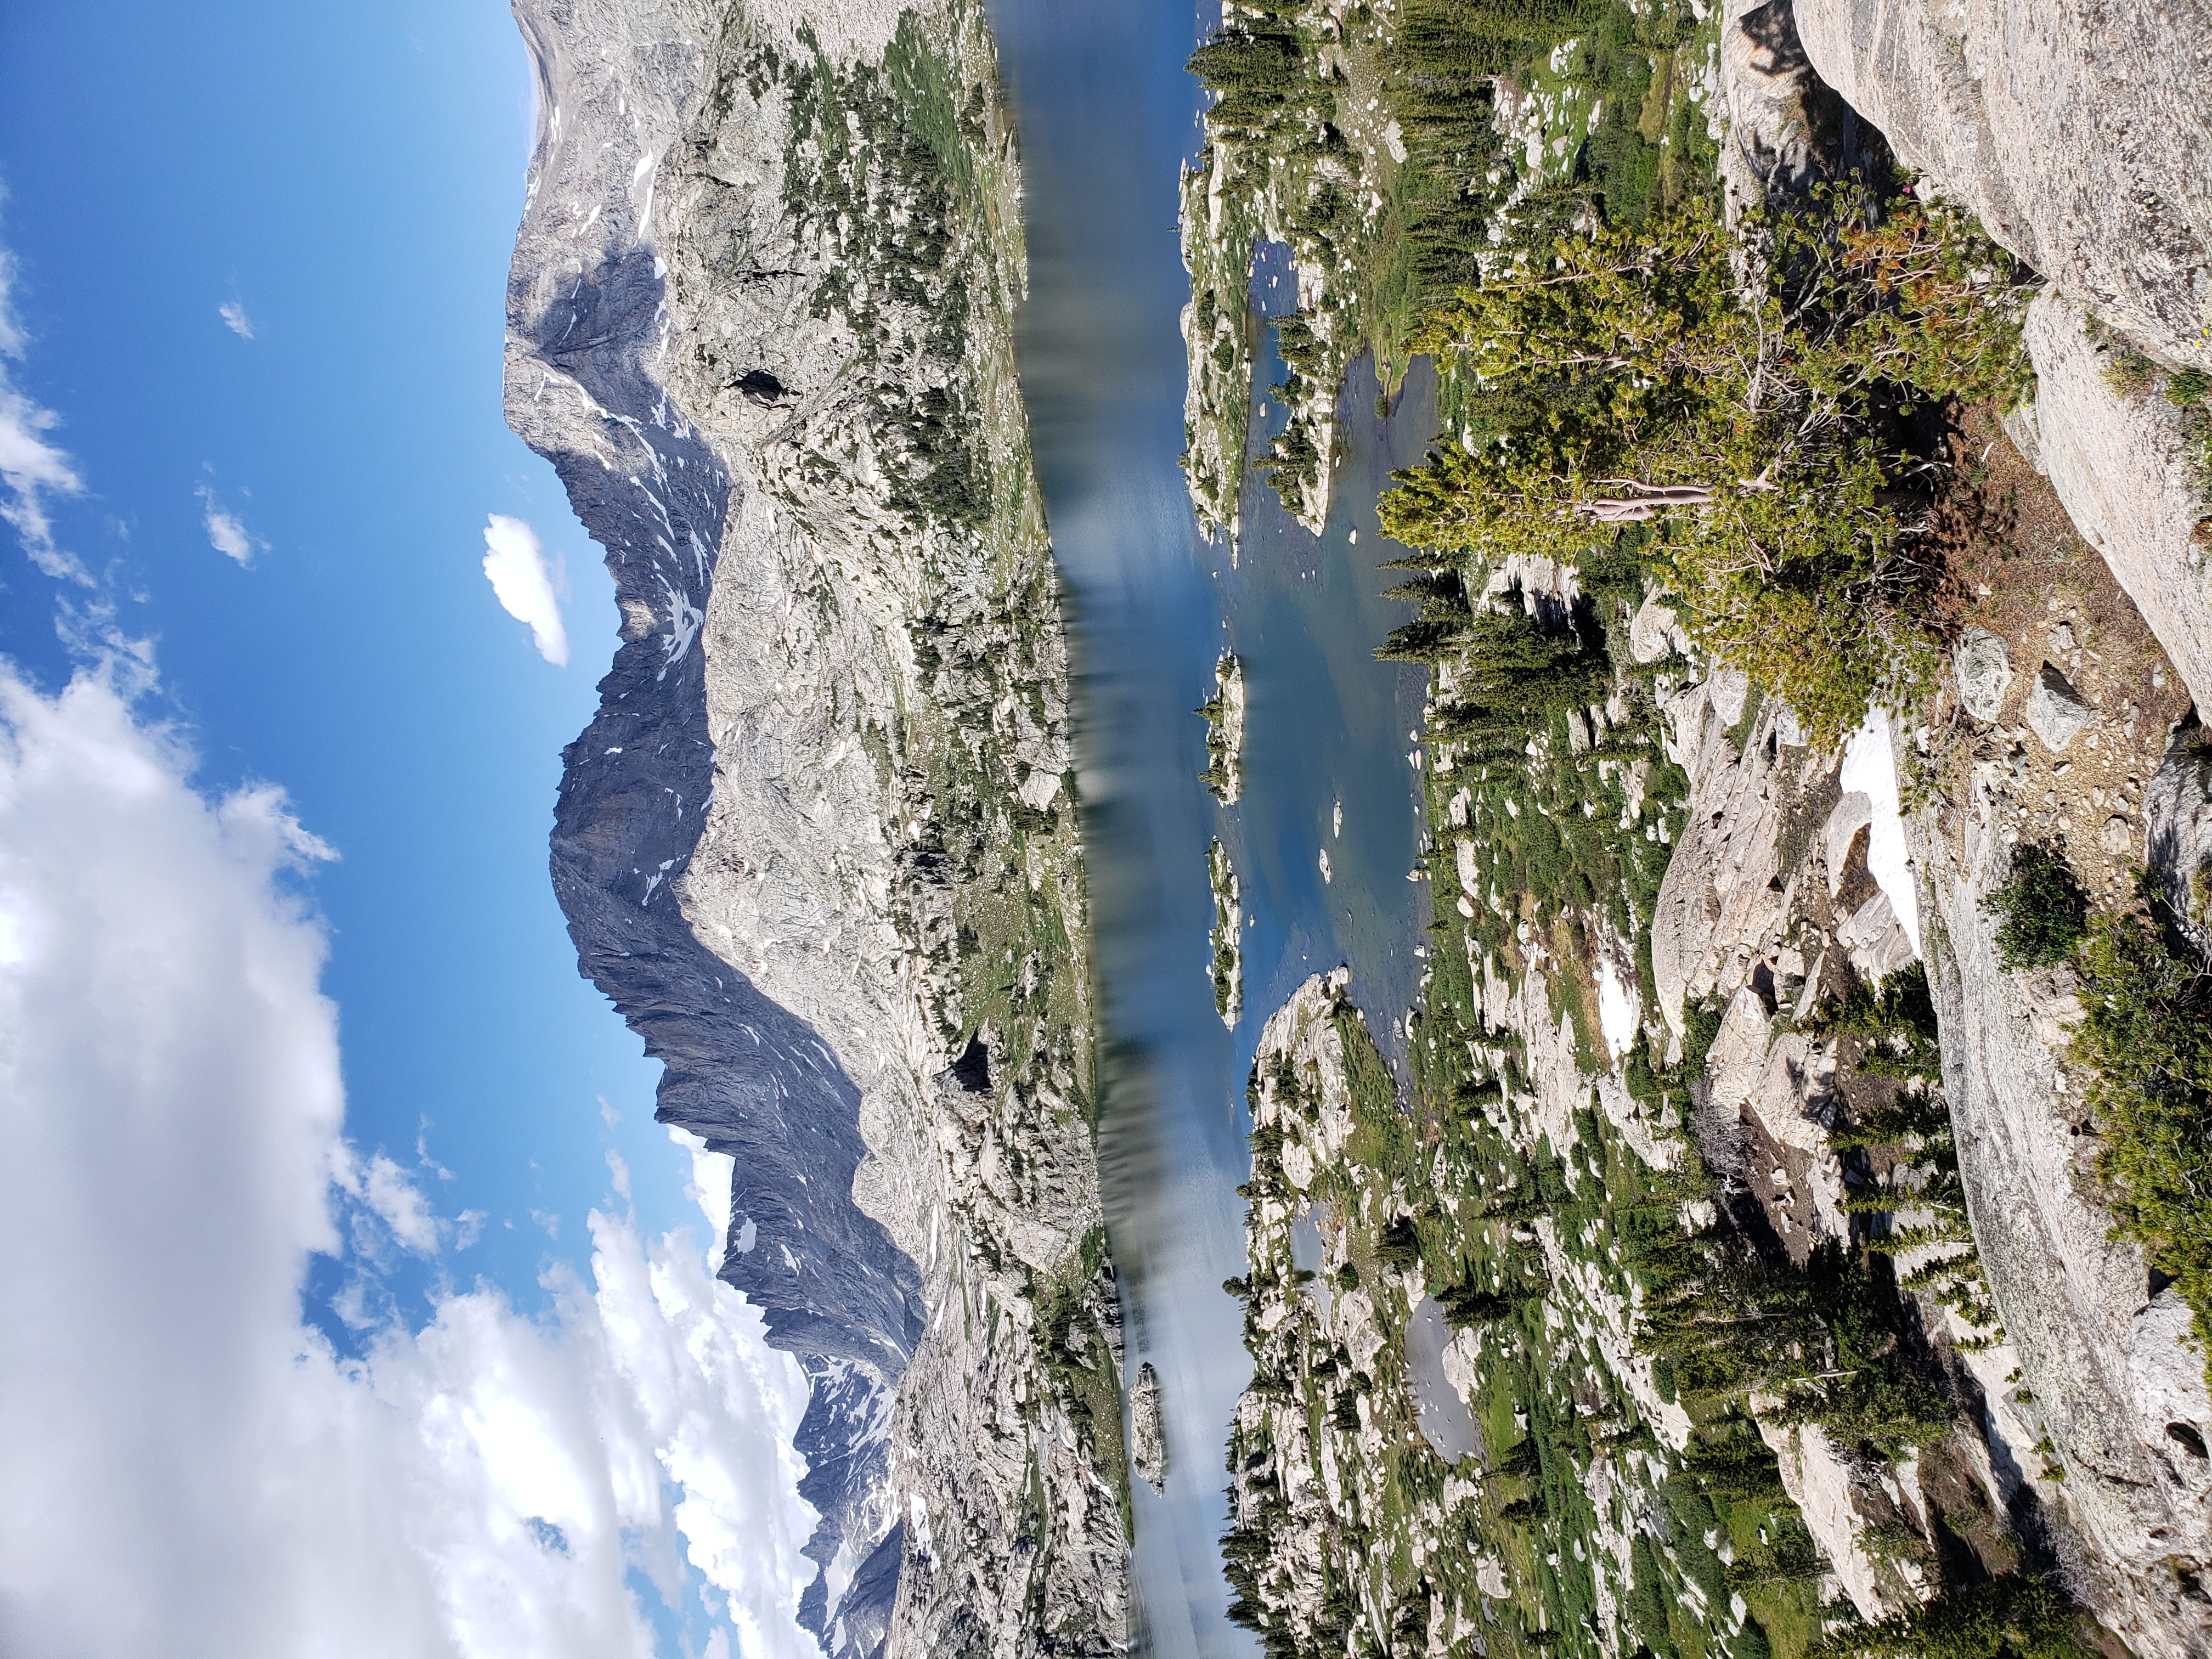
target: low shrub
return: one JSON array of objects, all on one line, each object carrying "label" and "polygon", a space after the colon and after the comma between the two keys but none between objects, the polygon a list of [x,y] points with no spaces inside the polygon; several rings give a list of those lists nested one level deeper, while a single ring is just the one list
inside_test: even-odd
[{"label": "low shrub", "polygon": [[2155,1269],[2171,1277],[2193,1310],[2199,1345],[2212,1354],[2212,966],[2177,951],[2160,931],[2137,915],[2100,916],[2089,925],[2076,958],[2083,980],[2083,1018],[2075,1028],[2069,1059],[2088,1074],[2084,1093],[2104,1146],[2098,1162],[2120,1234],[2140,1242]]},{"label": "low shrub", "polygon": [[2083,1616],[2062,1589],[2049,1580],[2034,1575],[2007,1574],[1981,1585],[1949,1590],[1919,1607],[1872,1626],[1858,1626],[1833,1634],[1818,1650],[1824,1659],[2087,1659],[2094,1650],[2082,1643]]},{"label": "low shrub", "polygon": [[1984,911],[2000,919],[1994,938],[2001,963],[2008,971],[2049,967],[2067,960],[2086,933],[2088,897],[2064,857],[2050,848],[2023,842],[2013,853],[2009,880],[1982,901]]}]

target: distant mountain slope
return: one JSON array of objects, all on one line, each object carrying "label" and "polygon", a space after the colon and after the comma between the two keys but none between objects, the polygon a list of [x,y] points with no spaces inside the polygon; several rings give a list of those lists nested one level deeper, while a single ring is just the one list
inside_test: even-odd
[{"label": "distant mountain slope", "polygon": [[1067,731],[1066,645],[1013,367],[1010,311],[1024,283],[1015,153],[983,25],[964,7],[704,8],[670,0],[521,0],[516,9],[540,75],[539,139],[509,287],[507,407],[511,425],[555,465],[616,580],[623,635],[597,719],[566,754],[551,862],[582,965],[667,1066],[659,1112],[737,1158],[726,1278],[766,1310],[773,1340],[802,1357],[815,1391],[799,1435],[823,1571],[800,1609],[832,1654],[1107,1654],[1126,1638],[1127,1461],[1121,1446],[1119,1301],[1104,1244],[1091,1140],[1093,1012]]}]

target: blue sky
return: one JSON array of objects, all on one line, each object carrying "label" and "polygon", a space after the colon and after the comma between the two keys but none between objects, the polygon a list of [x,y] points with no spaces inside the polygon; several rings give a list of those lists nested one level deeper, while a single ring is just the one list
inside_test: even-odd
[{"label": "blue sky", "polygon": [[[16,383],[64,421],[49,436],[73,457],[86,493],[53,507],[58,543],[125,596],[116,625],[154,638],[167,706],[195,730],[204,788],[269,779],[287,789],[302,823],[341,854],[313,882],[335,940],[325,988],[340,1003],[351,1136],[410,1163],[425,1120],[443,1209],[483,1209],[490,1221],[469,1267],[530,1295],[545,1250],[580,1260],[584,1211],[608,1189],[599,1097],[612,1104],[645,1214],[673,1221],[682,1201],[678,1164],[649,1115],[657,1067],[581,979],[545,877],[545,842],[562,746],[584,726],[615,636],[611,589],[550,470],[505,430],[499,405],[504,283],[529,150],[526,61],[503,4],[447,3],[10,6],[0,69],[1,238],[16,257],[15,312],[30,343]],[[489,512],[528,519],[567,567],[573,656],[565,671],[545,663],[495,602],[479,568]],[[90,599],[11,559],[0,610],[0,649],[51,684],[69,668],[53,623],[56,599]],[[204,525],[210,501],[258,542],[246,568],[214,550]],[[241,307],[251,340],[226,326],[222,306]],[[532,1224],[531,1212],[562,1218],[558,1241]]]},{"label": "blue sky", "polygon": [[[549,468],[506,431],[499,410],[505,274],[530,155],[531,81],[514,21],[498,1],[0,3],[0,1163],[15,1179],[0,1217],[0,1320],[15,1334],[0,1382],[0,1457],[21,1483],[0,1527],[0,1646],[16,1652],[232,1651],[785,1654],[807,1516],[790,1493],[795,1374],[713,1269],[698,1188],[727,1189],[726,1161],[694,1163],[650,1119],[658,1068],[576,968],[545,871],[560,749],[585,725],[616,638],[610,585]],[[550,664],[496,599],[482,568],[488,514],[527,520],[566,574],[568,665]]]}]

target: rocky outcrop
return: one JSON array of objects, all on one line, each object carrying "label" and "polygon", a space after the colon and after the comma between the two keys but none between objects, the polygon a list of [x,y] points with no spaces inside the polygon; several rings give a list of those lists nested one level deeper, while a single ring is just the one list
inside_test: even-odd
[{"label": "rocky outcrop", "polygon": [[1719,167],[1730,225],[1744,212],[1779,197],[1797,195],[1864,161],[1865,139],[1856,113],[1817,74],[1801,40],[1791,0],[1725,0],[1720,21],[1717,97],[1708,106],[1708,118],[1719,147]]},{"label": "rocky outcrop", "polygon": [[566,753],[552,862],[582,965],[666,1063],[659,1111],[737,1157],[726,1277],[767,1311],[772,1340],[801,1356],[815,1389],[799,1439],[822,1522],[800,1615],[832,1653],[1109,1653],[1127,1640],[1119,1316],[1088,1129],[1091,1043],[1084,890],[1070,805],[1066,644],[1013,369],[1010,310],[1024,281],[1013,148],[981,22],[939,6],[708,10],[676,0],[523,0],[517,11],[540,76],[540,135],[509,289],[507,411],[514,428],[554,463],[615,578],[623,636],[593,725]]},{"label": "rocky outcrop", "polygon": [[[1964,588],[1978,593],[1959,657],[2008,663],[2008,680],[1978,672],[1956,685],[1960,712],[1930,711],[1952,737],[1916,740],[1930,804],[1910,819],[1950,1109],[1966,1206],[2007,1348],[1965,1357],[1981,1383],[1992,1425],[1990,1475],[2006,1502],[2057,1517],[2081,1538],[2076,1580],[2105,1622],[2137,1652],[2191,1654],[2212,1650],[2212,1609],[2185,1589],[2212,1549],[2212,1516],[2202,1496],[2212,1469],[2192,1454],[2204,1435],[2203,1358],[2183,1341],[2187,1320],[2132,1244],[2113,1239],[2095,1173],[2100,1142],[2068,1056],[2069,1029],[2081,1012],[2070,968],[2009,971],[2000,962],[1987,898],[2010,878],[2014,848],[2027,842],[2064,855],[2092,896],[2126,903],[2139,860],[2184,866],[2198,846],[2199,773],[2188,737],[2168,739],[2188,702],[2149,629],[2105,565],[2045,528],[1957,571]],[[2033,499],[2045,485],[1999,451],[1987,487],[2051,522]]]},{"label": "rocky outcrop", "polygon": [[[1985,585],[1954,657],[1963,730],[1947,763],[1922,731],[1910,743],[1923,781],[1942,778],[1950,803],[1904,819],[1911,859],[1886,867],[1877,845],[1884,812],[1897,813],[1889,729],[1864,757],[1838,762],[1791,748],[1773,710],[1718,673],[1670,693],[1671,754],[1689,773],[1692,799],[1652,923],[1652,963],[1663,1015],[1680,1032],[1694,1004],[1716,1017],[1697,1128],[1708,1165],[1749,1188],[1792,1254],[1816,1238],[1850,1237],[1844,1179],[1825,1133],[1840,1079],[1832,1048],[1794,1030],[1844,968],[1872,980],[1911,959],[1905,907],[1917,910],[1941,1028],[1944,1083],[1975,1241],[2005,1340],[1990,1347],[1949,1309],[1923,1307],[1966,1399],[1978,1399],[1979,1436],[1954,1439],[1995,1507],[2032,1529],[2052,1515],[2081,1538],[2080,1583],[2106,1622],[2141,1652],[2197,1653],[2207,1640],[2203,1604],[2188,1593],[2205,1550],[2203,1360],[2181,1341],[2187,1314],[2154,1283],[2135,1247],[2115,1242],[2094,1189],[2095,1140],[2064,1061],[2068,1026],[2080,1013],[2066,970],[2009,974],[1998,964],[1985,898],[2007,878],[2012,846],[2029,839],[2066,848],[2092,893],[2124,895],[2135,855],[2190,866],[2207,850],[2204,775],[2192,744],[2177,740],[2157,767],[2163,732],[2185,705],[2148,631],[2098,562],[2058,545],[2049,568],[2014,564],[2013,589]],[[1868,1530],[1893,1517],[1928,1532],[1930,1501],[1903,1464],[1871,1486],[1815,1433],[1766,1425],[1785,1480],[1845,1591],[1869,1617],[1905,1605],[1927,1588],[1905,1562],[1886,1567],[1867,1545]],[[1638,657],[1666,658],[1665,619],[1647,606]],[[2041,489],[2033,477],[1997,480],[1995,489]]]},{"label": "rocky outcrop", "polygon": [[1209,977],[1217,1012],[1227,1029],[1233,1030],[1242,1018],[1243,910],[1239,881],[1226,848],[1217,836],[1210,844],[1207,854],[1207,871],[1214,915],[1210,933]]},{"label": "rocky outcrop", "polygon": [[1224,651],[1218,659],[1214,672],[1216,692],[1194,711],[1207,722],[1206,744],[1209,766],[1200,777],[1214,797],[1224,805],[1235,805],[1241,797],[1246,718],[1246,693],[1243,662],[1235,653]]},{"label": "rocky outcrop", "polygon": [[1869,978],[1895,970],[1916,954],[1909,933],[1899,921],[1900,896],[1888,892],[1868,861],[1875,829],[1874,805],[1861,789],[1844,789],[1840,758],[1809,750],[1788,707],[1759,696],[1741,674],[1723,669],[1689,681],[1668,695],[1668,754],[1691,777],[1692,794],[1680,840],[1662,879],[1651,925],[1651,960],[1661,1012],[1675,1033],[1684,1030],[1686,1004],[1705,1000],[1726,1008],[1748,986],[1765,1009],[1802,1014],[1855,969]]},{"label": "rocky outcrop", "polygon": [[[2068,969],[2011,974],[2000,965],[1983,898],[2003,883],[2010,865],[1998,792],[1986,783],[1954,841],[1914,826],[1938,932],[1930,974],[1942,1036],[1944,1073],[1972,1224],[1990,1291],[2019,1363],[2021,1397],[2048,1440],[2053,1463],[2030,1456],[2004,1473],[2012,1486],[2033,1482],[2045,1504],[2071,1518],[2088,1542],[2095,1565],[2090,1588],[2101,1617],[2137,1651],[2194,1655],[2212,1650],[2212,1609],[2185,1588],[2212,1563],[2212,1507],[2206,1504],[2209,1468],[2187,1449],[2208,1432],[2202,1360],[2180,1346],[2188,1322],[2156,1297],[2140,1249],[2111,1237],[2111,1215],[2094,1199],[2095,1139],[2063,1060],[2066,1028],[2080,1013]],[[2001,1377],[1990,1376],[1992,1396],[2008,1393]]]},{"label": "rocky outcrop", "polygon": [[2178,736],[2150,781],[2144,804],[2148,861],[2160,872],[2170,908],[2197,949],[2212,957],[2212,754],[2203,746],[2201,726]]},{"label": "rocky outcrop", "polygon": [[2166,362],[2212,367],[2212,8],[2203,0],[2131,7],[2063,0],[1795,0],[1797,32],[1819,76],[1885,134],[1899,158],[1974,210],[1991,234],[2076,302],[2087,305]]},{"label": "rocky outcrop", "polygon": [[2109,358],[2087,334],[2083,313],[2063,299],[2046,293],[2030,307],[2025,337],[2037,372],[2035,464],[2047,475],[2081,538],[2100,553],[2156,636],[2201,708],[2212,706],[2212,538],[2199,529],[2212,507],[2186,453],[2179,412],[2158,395],[2123,397],[2106,378]]},{"label": "rocky outcrop", "polygon": [[1818,76],[1885,135],[1899,159],[1974,211],[1991,234],[2053,284],[2032,307],[2025,336],[2039,381],[2033,408],[2010,417],[2007,428],[2053,485],[2083,538],[2105,557],[2202,706],[2212,694],[2212,574],[2206,569],[2207,483],[2190,463],[2177,411],[2157,396],[2124,397],[2107,382],[2108,360],[2083,331],[2089,314],[2166,367],[2212,368],[2212,7],[2204,1],[2120,9],[2085,1],[1795,0],[1796,31]]},{"label": "rocky outcrop", "polygon": [[[1458,1542],[1484,1496],[1479,1468],[1446,1474],[1420,1433],[1421,1394],[1452,1391],[1450,1349],[1431,1376],[1415,1375],[1407,1328],[1427,1294],[1419,1267],[1377,1249],[1377,1228],[1396,1220],[1404,1173],[1361,1160],[1379,1122],[1399,1116],[1395,1085],[1347,990],[1349,969],[1310,976],[1264,1025],[1247,1095],[1252,1110],[1254,1163],[1246,1235],[1245,1332],[1255,1372],[1229,1425],[1230,1531],[1223,1541],[1228,1577],[1238,1597],[1232,1616],[1280,1647],[1344,1651],[1349,1632],[1397,1632],[1410,1651],[1465,1651],[1486,1620],[1480,1569]],[[1480,1444],[1462,1401],[1444,1401],[1461,1427],[1455,1462]],[[1462,1331],[1453,1346],[1470,1352],[1480,1345]]]}]

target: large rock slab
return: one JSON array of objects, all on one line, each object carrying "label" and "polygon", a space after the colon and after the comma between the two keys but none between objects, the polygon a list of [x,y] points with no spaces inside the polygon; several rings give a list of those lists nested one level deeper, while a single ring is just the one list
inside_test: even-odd
[{"label": "large rock slab", "polygon": [[2045,1478],[2033,1453],[2019,1458],[2019,1477],[2083,1534],[2098,1565],[2093,1583],[2103,1620],[2139,1653],[2195,1654],[2212,1650],[2212,1606],[2184,1593],[2182,1574],[2212,1567],[2212,1516],[2185,1445],[2212,1425],[2171,1415],[2184,1373],[2203,1374],[2203,1358],[2180,1346],[2185,1326],[2156,1312],[2148,1267],[2138,1249],[2111,1237],[2111,1215],[2094,1198],[2095,1139],[2063,1052],[2079,1005],[2069,972],[2008,973],[1996,961],[1993,919],[1980,903],[2009,873],[2009,844],[1987,783],[1978,780],[1955,837],[1935,834],[1928,814],[1912,821],[1916,856],[1931,905],[1930,977],[1941,1030],[1943,1072],[1972,1224],[1992,1297],[2062,1479]]},{"label": "large rock slab", "polygon": [[2046,293],[2030,307],[2025,336],[2038,376],[2036,409],[2038,459],[2081,538],[2100,553],[2159,641],[2200,708],[2212,707],[2212,551],[2198,539],[2198,526],[2211,509],[2191,467],[2176,411],[2158,395],[2124,398],[2106,382],[2105,357],[2085,332],[2083,314],[2069,302]]},{"label": "large rock slab", "polygon": [[1709,112],[1720,147],[1720,169],[1731,224],[1742,212],[1778,197],[1802,193],[1855,156],[1857,122],[1854,112],[1818,75],[1800,39],[1791,0],[1725,0],[1719,33],[1718,96]]},{"label": "large rock slab", "polygon": [[1683,1030],[1685,1002],[1714,994],[1730,996],[1747,978],[1754,963],[1778,947],[1789,904],[1780,884],[1777,843],[1786,791],[1780,773],[1797,774],[1806,757],[1799,750],[1783,761],[1779,746],[1767,744],[1781,706],[1763,707],[1740,751],[1727,734],[1741,716],[1747,689],[1741,675],[1722,672],[1671,693],[1664,705],[1670,721],[1669,754],[1691,776],[1692,793],[1680,840],[1662,878],[1651,922],[1650,953],[1661,1012],[1674,1032]]},{"label": "large rock slab", "polygon": [[1886,1572],[1868,1545],[1863,1499],[1856,1490],[1860,1476],[1819,1425],[1786,1427],[1762,1421],[1759,1430],[1765,1443],[1776,1453],[1782,1483],[1823,1552],[1839,1589],[1864,1619],[1880,1620],[1906,1610],[1924,1594],[1924,1574],[1908,1559]]},{"label": "large rock slab", "polygon": [[2118,6],[2094,0],[1796,0],[1796,32],[1820,76],[1887,137],[1900,159],[1974,210],[1994,236],[2073,298],[2087,303],[2164,359],[2212,368],[2212,3],[2201,0]]}]

